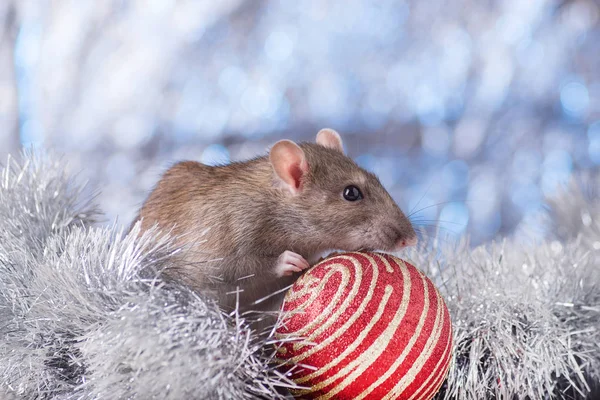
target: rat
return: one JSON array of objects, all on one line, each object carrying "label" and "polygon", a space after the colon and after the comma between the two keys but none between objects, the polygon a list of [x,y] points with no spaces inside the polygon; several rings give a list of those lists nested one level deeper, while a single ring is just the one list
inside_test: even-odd
[{"label": "rat", "polygon": [[179,254],[181,260],[165,271],[167,277],[189,286],[196,291],[214,294],[224,311],[241,310],[277,311],[283,299],[285,289],[326,252],[332,250],[355,251],[395,251],[416,244],[417,237],[411,223],[374,174],[363,169],[345,154],[341,136],[331,128],[318,131],[315,143],[298,143],[288,140],[280,140],[272,146],[268,154],[246,161],[211,167],[194,161],[179,162],[166,171],[142,206],[136,219],[144,232],[156,224],[175,238],[175,244],[184,247]]}]

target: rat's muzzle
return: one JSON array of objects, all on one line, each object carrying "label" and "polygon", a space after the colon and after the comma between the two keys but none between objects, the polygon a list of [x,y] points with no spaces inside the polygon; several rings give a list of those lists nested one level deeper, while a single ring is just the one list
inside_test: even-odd
[{"label": "rat's muzzle", "polygon": [[402,238],[398,239],[393,248],[392,251],[398,251],[406,247],[413,246],[414,246],[418,243],[418,239],[416,235],[415,233],[415,235],[407,238]]}]

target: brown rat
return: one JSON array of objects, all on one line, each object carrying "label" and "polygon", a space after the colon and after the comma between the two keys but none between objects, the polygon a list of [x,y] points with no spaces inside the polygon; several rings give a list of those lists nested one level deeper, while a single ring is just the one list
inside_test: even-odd
[{"label": "brown rat", "polygon": [[361,168],[343,152],[342,140],[334,130],[324,129],[317,134],[316,143],[297,143],[287,140],[278,141],[266,156],[222,166],[208,166],[192,161],[179,162],[166,172],[141,208],[138,218],[143,232],[155,224],[176,237],[177,244],[185,247],[179,267],[166,271],[169,277],[186,284],[198,291],[214,291],[223,309],[230,310],[236,306],[236,291],[239,287],[239,304],[242,310],[277,310],[284,295],[280,294],[258,304],[254,302],[291,284],[304,270],[324,252],[330,250],[377,250],[392,251],[417,243],[416,234],[408,219],[396,204],[375,175]]}]

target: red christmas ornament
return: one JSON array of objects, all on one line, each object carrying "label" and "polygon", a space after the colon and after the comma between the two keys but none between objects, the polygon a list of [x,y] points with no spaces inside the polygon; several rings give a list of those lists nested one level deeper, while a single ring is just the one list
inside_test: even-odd
[{"label": "red christmas ornament", "polygon": [[[281,342],[278,357],[295,382],[306,389],[294,391],[294,396],[309,399],[431,399],[439,389],[448,371],[452,350],[452,331],[449,313],[442,297],[429,279],[411,264],[387,254],[355,252],[337,255],[320,262],[299,278],[286,295],[283,307],[284,315],[283,325],[276,331],[276,336]],[[298,336],[304,339],[299,341],[284,341]]]}]

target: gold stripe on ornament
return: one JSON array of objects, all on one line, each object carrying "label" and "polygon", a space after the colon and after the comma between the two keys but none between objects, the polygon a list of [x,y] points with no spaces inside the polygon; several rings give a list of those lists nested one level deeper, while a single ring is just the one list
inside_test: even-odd
[{"label": "gold stripe on ornament", "polygon": [[380,257],[380,258],[384,264],[388,273],[393,273],[394,271],[393,267],[391,265],[388,260],[384,257]]},{"label": "gold stripe on ornament", "polygon": [[[338,365],[348,355],[358,348],[362,343],[362,342],[381,318],[384,312],[390,297],[393,292],[393,286],[387,285],[384,290],[384,294],[376,312],[368,324],[357,337],[342,353],[329,363],[319,368],[312,373],[301,378],[295,380],[296,383],[300,384],[314,379],[330,370],[332,368]],[[361,315],[357,311],[356,315]]]},{"label": "gold stripe on ornament", "polygon": [[[362,314],[373,296],[379,275],[378,269],[374,267],[371,280],[367,294],[362,300],[358,308],[343,325],[333,332],[323,341],[312,346],[304,352],[293,358],[293,362],[298,362],[303,360],[321,350],[325,348],[334,341],[344,334],[348,329]],[[326,328],[335,323],[342,314],[346,313],[349,305],[344,308],[340,307],[337,312],[328,319]],[[310,334],[309,340],[315,341],[318,336],[322,334],[325,330],[320,327]],[[357,272],[355,281],[359,286],[362,282],[362,268],[359,273]],[[348,294],[348,300],[352,301],[356,294]],[[355,258],[351,259],[355,261],[362,267]]]},{"label": "gold stripe on ornament", "polygon": [[[428,377],[420,388],[413,394],[409,400],[415,398],[416,394],[418,394],[432,377],[436,377],[437,383],[433,382],[437,387],[433,393],[435,393],[439,390],[448,371],[449,365],[451,361],[451,354],[443,365],[442,362],[451,350],[453,341],[452,324],[443,297],[435,285],[432,285],[438,298],[438,301],[442,303],[443,320],[441,321],[442,325],[441,331],[447,325],[449,325],[449,332],[443,354],[439,359],[434,368],[432,374]],[[440,368],[442,366],[441,370],[445,370],[443,374],[436,374]],[[430,389],[427,386],[426,389]]]},{"label": "gold stripe on ornament", "polygon": [[[438,360],[432,372],[423,383],[412,395],[408,400],[414,400],[419,393],[424,389],[426,390],[432,387],[436,389],[432,392],[435,394],[439,389],[446,375],[448,366],[450,361],[450,357],[446,358],[452,347],[452,332],[450,332],[442,356]],[[431,386],[427,386],[428,382],[433,378],[436,379]],[[445,373],[441,374],[439,372],[441,366],[441,370],[446,369]],[[447,360],[443,365],[442,362],[445,358]]]},{"label": "gold stripe on ornament", "polygon": [[[331,334],[322,342],[316,344],[304,353],[298,356],[300,361],[319,351],[327,347],[331,343],[337,339],[346,332],[351,325],[356,322],[357,319],[361,317],[365,309],[372,298],[376,287],[379,275],[378,269],[374,268],[369,288],[366,295],[357,309],[343,325],[337,330]],[[375,261],[367,255],[362,255],[368,258],[373,262]],[[336,322],[338,317],[336,316],[333,322]],[[361,271],[361,281],[362,279],[362,270]],[[360,264],[361,268],[362,268],[362,264]],[[345,313],[346,309],[343,310]]]},{"label": "gold stripe on ornament", "polygon": [[425,345],[419,356],[415,361],[407,372],[387,395],[382,399],[385,400],[395,398],[403,394],[404,390],[410,385],[421,371],[424,365],[429,359],[441,336],[442,328],[444,325],[443,310],[443,302],[441,296],[437,296],[437,310],[434,325]]},{"label": "gold stripe on ornament", "polygon": [[285,297],[285,302],[290,302],[295,301],[307,294],[315,296],[314,288],[322,281],[310,274],[304,274],[298,279],[294,285],[294,289],[288,292]]},{"label": "gold stripe on ornament", "polygon": [[[429,289],[425,277],[419,273],[423,286],[424,305],[415,332],[398,358],[378,380],[372,384],[354,399],[357,400],[364,399],[370,393],[378,387],[384,382],[398,369],[412,349],[415,343],[421,334],[429,309]],[[405,263],[401,262],[405,269],[407,268]]]},{"label": "gold stripe on ornament", "polygon": [[[296,281],[293,289],[288,292],[285,297],[283,309],[285,309],[285,303],[290,303],[294,302],[308,294],[310,296],[300,304],[294,305],[292,310],[282,311],[282,326],[288,328],[287,324],[297,315],[306,312],[307,304],[310,306],[320,294],[322,286],[320,286],[326,279],[326,275],[323,279],[319,279],[309,274],[305,274]],[[276,331],[275,335],[277,339],[282,339],[291,338],[296,339],[292,348],[297,349],[300,343],[297,340],[300,336],[297,331],[290,331],[283,333]],[[343,294],[342,288],[339,286],[330,303],[333,306],[338,302]],[[351,276],[341,271],[341,285],[347,285]],[[317,315],[319,322],[323,317]],[[333,275],[335,272],[331,272]],[[305,329],[305,327],[300,329]]]},{"label": "gold stripe on ornament", "polygon": [[[311,297],[304,302],[300,307],[304,309],[310,308],[315,301],[322,293],[329,280],[335,274],[341,274],[341,283],[337,288],[329,304],[324,308],[322,312],[306,325],[293,332],[289,332],[286,336],[305,336],[307,339],[314,336],[314,331],[319,331],[323,329],[327,329],[332,323],[329,318],[329,314],[339,303],[350,280],[350,274],[347,268],[342,264],[331,264],[331,267],[320,282],[318,286],[314,288]],[[341,308],[346,304],[345,309],[352,298],[358,291],[360,284],[360,271],[357,271],[355,281],[348,295],[343,298]],[[305,342],[295,342],[294,349],[298,350],[308,344]]]},{"label": "gold stripe on ornament", "polygon": [[411,283],[410,273],[403,262],[400,269],[403,276],[403,294],[401,303],[392,320],[386,328],[380,335],[371,345],[371,346],[355,359],[350,362],[333,376],[321,382],[317,383],[308,390],[307,393],[320,390],[328,386],[340,378],[346,376],[346,378],[328,392],[318,398],[323,400],[332,398],[348,386],[359,376],[374,363],[385,350],[399,327],[402,320],[407,312],[410,299]]}]

